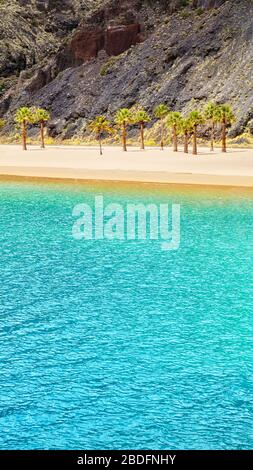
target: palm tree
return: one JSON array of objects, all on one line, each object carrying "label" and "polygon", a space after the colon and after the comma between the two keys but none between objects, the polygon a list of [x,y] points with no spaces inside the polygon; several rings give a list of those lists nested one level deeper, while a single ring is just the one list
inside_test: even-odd
[{"label": "palm tree", "polygon": [[226,153],[227,151],[227,125],[228,125],[235,121],[235,116],[231,107],[229,104],[223,104],[218,106],[217,111],[218,120],[221,124],[222,140],[222,152]]},{"label": "palm tree", "polygon": [[218,121],[218,105],[212,102],[208,102],[204,108],[204,116],[206,120],[210,123],[211,131],[211,151],[214,151],[215,130],[215,125]]},{"label": "palm tree", "polygon": [[155,107],[154,112],[155,117],[161,121],[161,150],[164,150],[164,138],[165,128],[164,121],[166,117],[169,113],[169,109],[167,105],[165,104],[160,104]]},{"label": "palm tree", "polygon": [[122,141],[123,151],[127,151],[127,127],[132,121],[132,114],[130,110],[126,108],[122,108],[116,113],[115,122],[118,125],[122,127]]},{"label": "palm tree", "polygon": [[197,155],[197,130],[198,126],[204,124],[205,121],[203,115],[197,110],[193,110],[189,115],[189,123],[190,123],[193,134],[193,155]]},{"label": "palm tree", "polygon": [[182,116],[180,112],[169,112],[167,119],[167,124],[169,128],[172,128],[173,134],[173,149],[176,153],[178,150],[178,130],[179,130],[182,119]]},{"label": "palm tree", "polygon": [[191,124],[189,118],[182,118],[181,122],[180,123],[179,130],[180,134],[182,134],[184,138],[184,153],[188,154],[189,144],[189,140],[191,129]]},{"label": "palm tree", "polygon": [[99,116],[97,116],[94,120],[90,122],[89,127],[92,132],[96,133],[100,148],[100,155],[104,154],[103,153],[102,142],[102,134],[105,133],[110,133],[112,132],[112,128],[110,123],[103,114]]},{"label": "palm tree", "polygon": [[132,122],[135,124],[139,124],[140,126],[140,130],[141,146],[141,150],[145,150],[144,133],[145,123],[150,122],[151,120],[150,116],[148,114],[145,110],[140,108],[135,111],[132,118]]},{"label": "palm tree", "polygon": [[34,119],[34,114],[31,108],[26,107],[22,107],[16,111],[15,117],[15,121],[21,126],[22,132],[22,144],[23,150],[27,151],[27,124],[32,123]]},{"label": "palm tree", "polygon": [[33,121],[35,123],[39,123],[40,125],[41,146],[42,149],[46,148],[45,147],[45,141],[44,137],[45,123],[50,119],[50,115],[47,110],[46,110],[42,108],[34,108],[33,111],[34,116]]}]

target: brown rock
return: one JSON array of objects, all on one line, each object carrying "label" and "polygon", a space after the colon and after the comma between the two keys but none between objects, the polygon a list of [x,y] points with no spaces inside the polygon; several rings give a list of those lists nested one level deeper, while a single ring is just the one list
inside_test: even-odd
[{"label": "brown rock", "polygon": [[114,55],[118,55],[127,50],[131,46],[136,44],[141,41],[141,25],[136,23],[136,24],[125,25],[117,26],[113,26],[108,28],[105,35],[106,39],[105,50],[109,56]]},{"label": "brown rock", "polygon": [[97,29],[87,27],[86,29],[78,31],[75,35],[68,48],[68,53],[73,56],[73,60],[75,64],[79,64],[87,61],[97,56],[100,50],[104,49],[105,45],[105,36],[104,31],[100,28],[95,28]]},{"label": "brown rock", "polygon": [[96,57],[101,50],[105,50],[109,56],[118,55],[127,50],[131,46],[136,44],[142,41],[141,30],[141,25],[137,23],[135,24],[111,26],[106,29],[98,28],[94,29],[89,27],[78,31],[75,35],[70,44],[65,52],[70,57],[71,65],[78,65],[91,59]]}]

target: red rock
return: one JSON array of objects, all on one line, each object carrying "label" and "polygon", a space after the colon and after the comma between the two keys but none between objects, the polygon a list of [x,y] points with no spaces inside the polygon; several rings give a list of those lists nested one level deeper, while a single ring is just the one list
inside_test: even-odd
[{"label": "red rock", "polygon": [[118,55],[127,50],[131,46],[136,44],[142,41],[141,30],[140,23],[125,25],[111,26],[106,29],[87,27],[76,32],[68,48],[68,52],[72,57],[73,63],[78,64],[85,62],[97,56],[100,50],[105,50],[109,56]]},{"label": "red rock", "polygon": [[78,31],[75,35],[69,47],[69,52],[73,54],[74,62],[84,62],[89,60],[94,57],[96,57],[99,51],[105,47],[105,36],[104,31],[100,28],[95,29],[93,28],[86,28],[86,29]]},{"label": "red rock", "polygon": [[141,31],[141,27],[140,24],[132,24],[128,25],[114,26],[108,28],[106,32],[106,40],[105,49],[108,55],[118,55],[127,50],[131,46],[136,44],[142,40],[140,35]]}]

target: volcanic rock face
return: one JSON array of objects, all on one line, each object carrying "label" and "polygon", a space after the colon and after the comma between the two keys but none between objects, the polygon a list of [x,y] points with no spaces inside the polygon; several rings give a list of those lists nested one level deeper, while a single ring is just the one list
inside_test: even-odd
[{"label": "volcanic rock face", "polygon": [[64,69],[67,65],[76,66],[88,61],[98,56],[98,53],[103,50],[110,56],[116,56],[127,50],[130,46],[135,45],[143,40],[141,33],[141,25],[137,23],[135,24],[112,26],[105,29],[98,27],[89,26],[78,31],[74,36],[70,43],[58,57],[58,64],[60,69]]},{"label": "volcanic rock face", "polygon": [[116,56],[126,51],[129,47],[138,43],[142,41],[141,30],[141,25],[137,23],[138,24],[133,24],[117,26],[113,26],[109,27],[106,31],[105,42],[105,50],[109,56]]},{"label": "volcanic rock face", "polygon": [[192,5],[196,8],[205,8],[203,9],[217,8],[221,6],[224,2],[224,0],[193,0]]},{"label": "volcanic rock face", "polygon": [[[67,1],[35,1],[39,25],[30,30],[33,42],[27,50],[22,44],[16,54],[17,60],[11,62],[14,68],[8,73],[9,62],[3,49],[0,55],[0,69],[5,80],[10,80],[9,75],[15,73],[19,77],[11,88],[1,95],[1,78],[0,83],[0,116],[7,118],[11,130],[13,113],[19,106],[35,104],[49,109],[52,115],[50,134],[69,138],[76,134],[82,136],[90,119],[99,114],[106,114],[112,118],[117,109],[139,103],[151,111],[157,103],[165,102],[174,110],[188,111],[190,100],[195,99],[200,106],[210,99],[220,102],[231,102],[238,117],[233,133],[240,133],[246,125],[253,126],[253,101],[252,86],[253,64],[253,3],[246,0],[194,0],[187,2],[180,0],[102,0],[90,2]],[[44,27],[43,31],[50,30],[47,40],[38,43],[38,28]],[[49,24],[49,17],[54,20]],[[28,40],[25,35],[24,44]],[[49,38],[56,42],[50,43]]]},{"label": "volcanic rock face", "polygon": [[105,4],[80,24],[69,43],[57,56],[57,64],[60,71],[70,66],[77,66],[98,56],[100,51],[104,50],[108,56],[116,56],[124,52],[132,46],[144,40],[144,36],[142,33],[142,26],[138,20],[138,11],[141,4],[139,0],[119,0],[117,1],[105,2]]}]

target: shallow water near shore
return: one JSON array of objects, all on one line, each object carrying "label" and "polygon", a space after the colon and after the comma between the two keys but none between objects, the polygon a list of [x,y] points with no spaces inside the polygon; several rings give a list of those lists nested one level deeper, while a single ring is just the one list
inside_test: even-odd
[{"label": "shallow water near shore", "polygon": [[[1,420],[0,449],[253,449],[252,421],[253,411],[253,315],[252,296],[253,274],[253,192],[230,188],[211,190],[141,185],[94,184],[83,185],[11,181],[0,181],[1,294],[0,299],[1,339],[0,360],[0,414]],[[72,238],[73,206],[85,202],[92,206],[96,195],[103,195],[106,203],[117,202],[124,206],[129,202],[181,204],[181,245],[179,251],[163,252],[158,241],[77,241]]]}]

